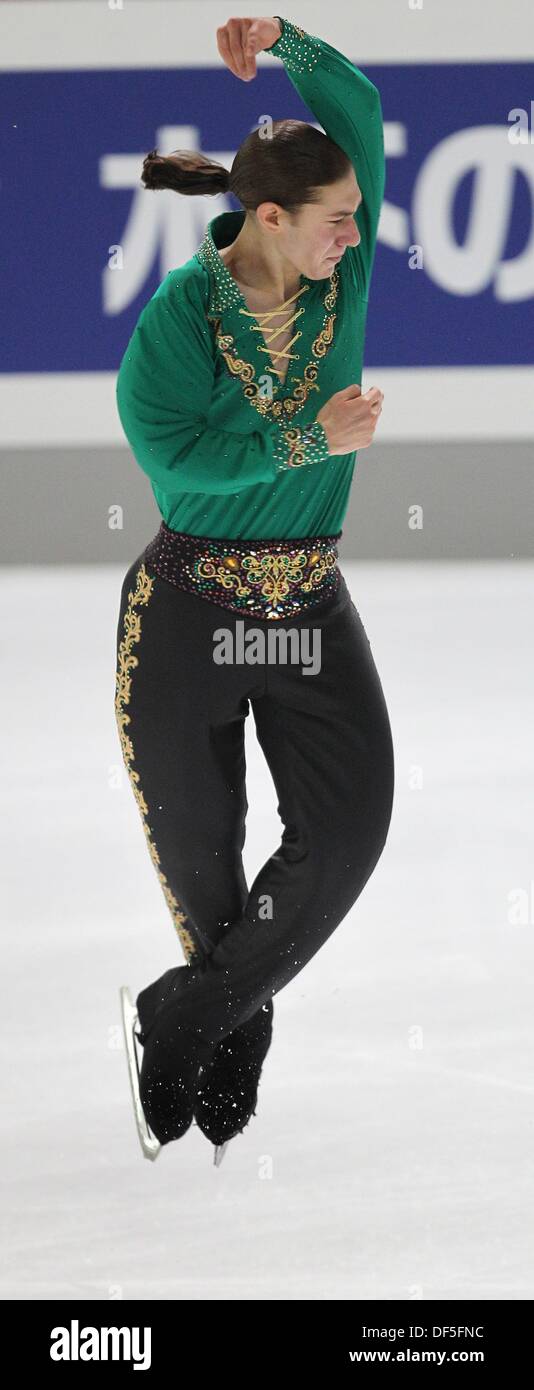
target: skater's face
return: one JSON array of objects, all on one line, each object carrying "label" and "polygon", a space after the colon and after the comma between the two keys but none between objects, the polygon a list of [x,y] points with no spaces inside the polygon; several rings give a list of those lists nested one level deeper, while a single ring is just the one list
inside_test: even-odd
[{"label": "skater's face", "polygon": [[282,255],[291,262],[297,272],[313,280],[319,280],[331,275],[336,264],[340,262],[348,246],[356,247],[361,239],[354,215],[362,200],[362,195],[352,169],[347,177],[316,189],[317,202],[304,204],[291,215],[278,207],[276,219],[273,223],[272,214],[277,205],[265,203],[256,212],[264,229],[275,230],[276,244]]}]

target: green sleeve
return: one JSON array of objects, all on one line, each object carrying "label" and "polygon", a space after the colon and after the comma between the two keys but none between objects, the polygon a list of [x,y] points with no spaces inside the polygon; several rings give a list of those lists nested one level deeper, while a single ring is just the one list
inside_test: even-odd
[{"label": "green sleeve", "polygon": [[382,110],[379,91],[371,82],[348,58],[324,41],[305,32],[302,28],[276,15],[282,26],[282,36],[266,51],[281,59],[293,86],[330,139],[344,151],[352,163],[363,200],[355,215],[361,239],[358,247],[348,247],[345,252],[354,271],[359,292],[367,299],[374,256],[378,224],[385,184],[385,161]]},{"label": "green sleeve", "polygon": [[[291,457],[299,463],[310,463],[329,457],[325,432],[317,422],[307,430],[283,430],[277,423],[249,433],[212,428],[207,425],[215,373],[215,355],[201,295],[191,274],[183,275],[180,268],[169,273],[143,309],[120,364],[116,385],[116,399],[120,421],[137,463],[156,486],[169,495],[184,493],[232,494],[248,486],[273,481]],[[293,446],[302,437],[300,454]]]}]

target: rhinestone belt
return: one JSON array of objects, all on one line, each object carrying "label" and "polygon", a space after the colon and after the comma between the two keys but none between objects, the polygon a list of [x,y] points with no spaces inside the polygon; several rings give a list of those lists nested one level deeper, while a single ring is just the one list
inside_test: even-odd
[{"label": "rhinestone belt", "polygon": [[255,618],[275,620],[294,616],[335,594],[342,576],[337,561],[337,544],[342,532],[329,536],[281,539],[216,539],[172,531],[163,520],[157,533],[144,552],[144,561],[155,574],[180,588],[199,595],[235,612]]}]

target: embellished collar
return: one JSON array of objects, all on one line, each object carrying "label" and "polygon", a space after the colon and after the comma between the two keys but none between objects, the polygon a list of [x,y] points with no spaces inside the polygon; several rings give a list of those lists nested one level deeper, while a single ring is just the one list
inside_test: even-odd
[{"label": "embellished collar", "polygon": [[243,301],[236,282],[219,254],[219,249],[229,245],[237,236],[243,224],[246,215],[245,210],[223,212],[210,220],[196,255],[200,262],[211,272],[212,286],[211,307],[216,311],[222,312],[225,308],[240,307]]},{"label": "embellished collar", "polygon": [[[244,223],[246,212],[242,209],[224,212],[211,219],[196,254],[197,258],[212,274],[212,291],[209,308],[222,313],[225,309],[244,306],[244,299],[232,274],[219,254],[219,250],[231,244],[236,238]],[[310,287],[316,283],[301,274],[301,288],[305,285]]]},{"label": "embellished collar", "polygon": [[[244,210],[221,213],[210,221],[195,257],[208,270],[210,289],[207,316],[214,324],[215,341],[231,375],[241,379],[245,396],[261,415],[272,414],[276,420],[290,420],[293,414],[302,409],[310,393],[319,390],[316,379],[320,365],[332,347],[340,281],[340,269],[336,264],[331,274],[322,281],[322,322],[318,322],[317,312],[304,316],[303,329],[298,331],[292,341],[301,340],[301,350],[292,354],[292,364],[283,381],[271,378],[271,391],[268,395],[264,389],[266,370],[265,354],[271,355],[273,362],[279,354],[271,352],[265,335],[263,347],[256,342],[252,332],[241,335],[240,315],[247,315],[248,323],[262,335],[263,331],[255,315],[249,311],[237,284],[219,253],[219,249],[231,244],[240,231],[246,214]],[[221,326],[221,315],[228,309],[236,309],[236,326],[233,332]],[[317,288],[317,282],[301,275],[301,291]],[[318,307],[320,301],[314,296],[314,306]]]}]

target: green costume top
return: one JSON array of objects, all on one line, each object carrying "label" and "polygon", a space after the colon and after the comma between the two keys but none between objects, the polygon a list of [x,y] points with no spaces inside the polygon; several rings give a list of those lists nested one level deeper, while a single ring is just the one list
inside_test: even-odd
[{"label": "green costume top", "polygon": [[197,252],[183,265],[170,271],[143,309],[120,364],[115,392],[120,420],[136,460],[149,477],[161,515],[171,529],[201,536],[262,539],[330,535],[340,532],[347,508],[357,451],[330,457],[325,432],[315,416],[334,393],[361,379],[368,296],[385,175],[382,113],[379,91],[349,59],[323,41],[284,19],[282,36],[267,51],[281,59],[294,87],[325,132],[350,158],[363,199],[355,215],[361,239],[357,247],[348,247],[328,278],[312,280],[301,274],[299,291],[287,302],[288,316],[295,315],[288,371],[283,384],[276,376],[276,357],[217,250],[234,242],[246,216],[244,211],[225,212],[211,220]]}]

